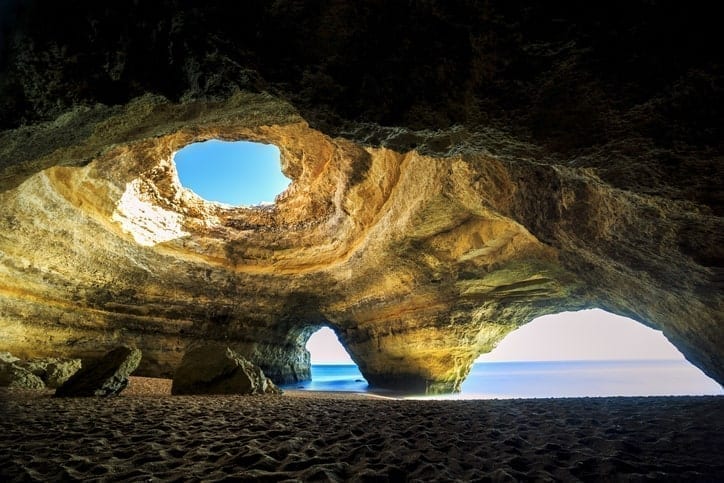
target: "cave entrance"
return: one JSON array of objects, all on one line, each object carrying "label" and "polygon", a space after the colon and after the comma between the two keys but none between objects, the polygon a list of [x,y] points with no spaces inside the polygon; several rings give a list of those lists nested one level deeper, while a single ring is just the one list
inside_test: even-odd
[{"label": "cave entrance", "polygon": [[281,173],[280,150],[274,145],[246,141],[230,142],[218,140],[211,140],[188,145],[175,153],[174,160],[181,185],[189,189],[205,200],[235,206],[255,206],[273,204],[276,197],[288,187],[290,180]]},{"label": "cave entrance", "polygon": [[312,379],[302,383],[297,388],[315,391],[334,391],[363,392],[368,390],[368,384],[352,359],[340,341],[336,333],[329,326],[324,326],[311,335],[305,345],[310,354]]},{"label": "cave entrance", "polygon": [[461,389],[461,397],[493,397],[497,398],[538,397],[635,396],[724,394],[721,386],[687,361],[662,333],[630,319],[594,309],[575,312],[568,312],[540,317],[512,332],[492,351],[479,357]]}]

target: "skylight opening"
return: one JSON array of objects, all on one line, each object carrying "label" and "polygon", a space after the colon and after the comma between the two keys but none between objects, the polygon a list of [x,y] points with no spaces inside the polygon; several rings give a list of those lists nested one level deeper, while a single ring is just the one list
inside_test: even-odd
[{"label": "skylight opening", "polygon": [[234,206],[256,206],[273,204],[276,197],[289,186],[290,180],[281,173],[280,151],[275,145],[244,141],[230,142],[218,140],[210,140],[188,145],[175,153],[174,160],[181,185],[208,201]]}]

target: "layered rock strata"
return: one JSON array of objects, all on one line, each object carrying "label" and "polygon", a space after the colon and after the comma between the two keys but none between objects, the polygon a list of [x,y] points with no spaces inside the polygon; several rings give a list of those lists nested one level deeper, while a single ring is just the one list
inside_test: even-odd
[{"label": "layered rock strata", "polygon": [[[524,5],[453,8],[444,2],[427,2],[402,12],[383,6],[346,7],[345,1],[318,7],[259,6],[257,35],[246,38],[224,21],[215,5],[199,13],[168,1],[165,9],[90,5],[61,29],[38,27],[56,8],[17,8],[22,21],[7,39],[0,147],[0,348],[22,356],[90,357],[124,342],[144,350],[139,375],[172,375],[189,343],[199,340],[232,342],[278,384],[310,377],[306,339],[319,326],[331,325],[372,385],[435,392],[457,390],[476,356],[537,315],[597,306],[660,329],[693,363],[723,382],[722,217],[721,73],[704,27],[671,50],[646,40],[675,25],[693,26],[709,17],[636,3],[613,22],[580,10]],[[282,152],[282,170],[293,182],[273,206],[233,208],[206,202],[179,185],[172,154],[189,143],[213,138],[274,143]],[[145,30],[132,26],[118,36],[103,28],[126,7],[157,34],[140,48]],[[368,40],[383,33],[388,20],[397,27],[394,44]],[[263,43],[273,31],[279,44]],[[363,63],[366,47],[376,56]]]}]

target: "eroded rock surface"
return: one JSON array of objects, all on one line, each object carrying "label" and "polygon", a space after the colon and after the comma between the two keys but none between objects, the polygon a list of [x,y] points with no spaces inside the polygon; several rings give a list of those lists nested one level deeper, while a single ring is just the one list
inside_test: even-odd
[{"label": "eroded rock surface", "polygon": [[39,390],[44,389],[45,385],[42,379],[23,366],[10,362],[0,361],[0,386],[12,388]]},{"label": "eroded rock surface", "polygon": [[57,388],[63,384],[74,374],[80,369],[82,364],[80,359],[40,358],[22,362],[20,365],[40,378],[47,387],[52,388]]},{"label": "eroded rock surface", "polygon": [[57,388],[69,379],[81,366],[81,359],[42,358],[26,360],[22,360],[7,352],[0,352],[0,386],[34,389]]},{"label": "eroded rock surface", "polygon": [[114,349],[98,359],[84,361],[81,368],[76,372],[56,390],[55,397],[85,397],[98,396],[103,397],[119,395],[128,386],[128,377],[137,369],[142,357],[142,351],[122,346]]},{"label": "eroded rock surface", "polygon": [[203,344],[192,348],[187,351],[174,375],[171,393],[177,395],[208,394],[238,394],[242,395],[263,394],[281,394],[281,390],[267,377],[261,369],[230,348],[219,344]]},{"label": "eroded rock surface", "polygon": [[[695,364],[720,382],[724,381],[723,223],[722,200],[724,81],[713,14],[693,8],[630,2],[613,18],[604,7],[572,3],[564,8],[536,2],[473,2],[463,5],[432,1],[400,8],[384,2],[262,3],[241,15],[212,3],[200,11],[169,1],[154,6],[90,2],[71,11],[52,2],[18,2],[14,31],[4,36],[5,58],[0,75],[0,255],[0,348],[26,357],[92,357],[124,342],[144,350],[139,375],[171,376],[192,341],[223,341],[237,347],[278,384],[309,378],[308,336],[321,325],[333,326],[370,384],[432,392],[458,390],[475,357],[538,315],[596,306],[658,328]],[[206,202],[180,186],[171,156],[185,144],[212,138],[269,142],[281,148],[283,171],[293,182],[273,206],[230,208]],[[133,19],[117,32],[117,18]]]}]

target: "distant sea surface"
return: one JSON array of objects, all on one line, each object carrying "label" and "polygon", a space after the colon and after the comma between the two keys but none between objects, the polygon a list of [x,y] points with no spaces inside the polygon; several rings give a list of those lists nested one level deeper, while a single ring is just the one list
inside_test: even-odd
[{"label": "distant sea surface", "polygon": [[[724,395],[722,387],[686,361],[674,360],[644,360],[610,361],[600,361],[477,362],[463,385],[460,394],[443,397],[468,399],[628,396],[681,395]],[[375,392],[370,389],[366,381],[355,365],[320,364],[312,366],[312,381],[286,386],[290,389],[325,391]]]}]

